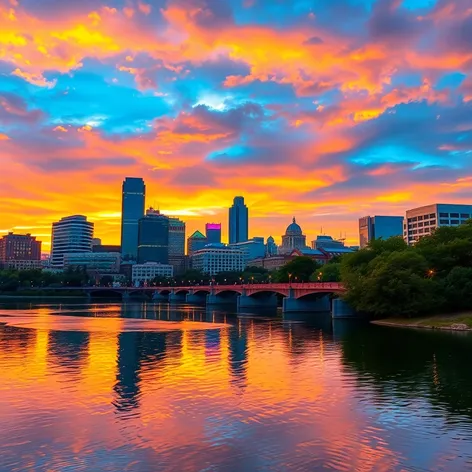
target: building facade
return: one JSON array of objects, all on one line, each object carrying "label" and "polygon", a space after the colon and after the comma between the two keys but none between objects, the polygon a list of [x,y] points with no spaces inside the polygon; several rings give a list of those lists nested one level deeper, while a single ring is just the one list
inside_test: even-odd
[{"label": "building facade", "polygon": [[188,238],[187,243],[187,252],[189,256],[192,256],[194,252],[195,252],[204,248],[208,243],[207,238],[201,232],[197,230]]},{"label": "building facade", "polygon": [[116,252],[121,254],[121,246],[117,245],[106,245],[100,244],[98,245],[93,245],[92,248],[92,252],[97,253],[105,253]]},{"label": "building facade", "polygon": [[11,232],[1,238],[0,239],[0,266],[10,269],[23,270],[41,268],[41,242],[36,240],[36,237],[31,236],[31,234],[19,235]]},{"label": "building facade", "polygon": [[220,244],[221,242],[221,224],[219,223],[207,223],[205,226],[205,232],[208,243],[209,244]]},{"label": "building facade", "polygon": [[136,286],[148,283],[157,277],[164,278],[173,278],[173,266],[169,264],[164,264],[153,262],[148,262],[143,264],[134,264],[132,267],[132,283]]},{"label": "building facade", "polygon": [[306,248],[306,237],[303,233],[301,228],[296,222],[295,216],[292,222],[287,228],[285,233],[282,237],[282,244],[279,248],[279,254],[287,254],[291,253],[295,249],[302,249]]},{"label": "building facade", "polygon": [[244,266],[246,267],[250,261],[259,258],[264,257],[266,252],[266,247],[264,242],[264,238],[260,237],[255,237],[247,241],[238,243],[230,244],[229,247],[240,251],[243,253],[243,258]]},{"label": "building facade", "polygon": [[50,267],[61,270],[64,266],[64,255],[75,253],[88,253],[92,251],[92,243],[94,228],[94,224],[87,221],[87,217],[80,215],[72,215],[74,216],[64,217],[58,222],[54,222],[52,226],[51,248]]},{"label": "building facade", "polygon": [[412,245],[422,237],[429,235],[438,227],[447,226],[457,226],[464,223],[472,217],[472,205],[454,204],[434,204],[413,209],[407,211],[403,226],[403,236],[408,245]]},{"label": "building facade", "polygon": [[403,236],[403,216],[367,216],[359,219],[359,235],[360,247],[362,248],[366,247],[371,240],[376,239],[387,239],[391,237],[399,236]]},{"label": "building facade", "polygon": [[221,245],[210,245],[193,253],[192,258],[192,266],[193,268],[211,276],[216,275],[222,272],[242,272],[244,269],[244,257],[242,251]]},{"label": "building facade", "polygon": [[116,252],[105,253],[103,252],[97,253],[92,252],[88,253],[68,253],[64,254],[64,269],[73,268],[82,268],[90,273],[94,273],[98,275],[117,274],[120,272],[121,254]]},{"label": "building facade", "polygon": [[266,255],[271,256],[276,255],[278,252],[278,247],[273,237],[271,236],[270,235],[267,239],[266,248]]},{"label": "building facade", "polygon": [[139,220],[144,216],[145,204],[145,184],[143,178],[137,178],[127,177],[122,184],[122,209],[121,232],[121,244],[122,256],[124,260],[136,260],[138,251],[138,242]]},{"label": "building facade", "polygon": [[169,258],[169,218],[152,208],[147,211],[145,216],[138,221],[138,263],[143,264],[147,262],[154,262],[164,264],[168,264]]},{"label": "building facade", "polygon": [[247,241],[248,239],[248,228],[249,224],[248,209],[244,201],[244,197],[238,196],[234,198],[232,207],[229,208],[229,243],[232,244]]},{"label": "building facade", "polygon": [[343,241],[336,240],[330,236],[326,235],[318,235],[316,240],[312,241],[312,249],[321,251],[322,253],[327,254],[331,258],[354,252],[354,249],[345,246]]}]

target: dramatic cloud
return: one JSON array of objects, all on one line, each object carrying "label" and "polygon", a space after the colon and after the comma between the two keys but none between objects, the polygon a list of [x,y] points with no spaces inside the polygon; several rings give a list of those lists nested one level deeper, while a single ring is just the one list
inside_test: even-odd
[{"label": "dramatic cloud", "polygon": [[187,216],[189,232],[202,227],[207,219],[226,222],[226,209],[235,194],[244,194],[252,212],[251,235],[280,235],[294,213],[311,240],[321,226],[335,236],[346,231],[349,242],[357,242],[356,218],[369,213],[402,214],[406,208],[439,201],[470,203],[472,175],[472,12],[470,0],[339,0],[328,2],[285,0],[86,0],[79,2],[52,0],[0,0],[0,228],[31,227],[49,245],[43,228],[66,214],[85,213],[96,223],[97,235],[107,242],[119,242],[120,183],[126,175],[145,177],[150,203],[159,202],[160,210]]}]

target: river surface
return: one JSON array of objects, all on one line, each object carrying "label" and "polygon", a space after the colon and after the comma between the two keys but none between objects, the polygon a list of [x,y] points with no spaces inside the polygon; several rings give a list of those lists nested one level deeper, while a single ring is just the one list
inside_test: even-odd
[{"label": "river surface", "polygon": [[[329,317],[318,314],[284,320],[280,314],[237,314],[189,306],[171,307],[149,303],[105,304],[90,305],[0,305],[0,471],[129,471],[133,472],[186,471],[434,471],[459,472],[472,470],[472,338],[469,334],[398,329],[343,321],[331,322]],[[169,325],[145,320],[199,321],[205,324],[175,323]]]}]

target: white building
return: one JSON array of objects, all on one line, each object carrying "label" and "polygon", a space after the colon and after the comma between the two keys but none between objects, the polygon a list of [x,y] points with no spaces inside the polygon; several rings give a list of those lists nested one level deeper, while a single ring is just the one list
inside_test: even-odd
[{"label": "white building", "polygon": [[64,254],[81,253],[87,253],[92,251],[92,243],[94,227],[93,223],[87,221],[87,217],[80,215],[65,217],[58,222],[52,224],[51,268],[63,269],[64,265]]},{"label": "white building", "polygon": [[173,278],[173,266],[169,264],[164,264],[153,262],[148,262],[141,264],[134,264],[132,267],[132,281],[133,285],[150,281],[158,277]]},{"label": "white building", "polygon": [[434,204],[409,210],[408,209],[404,222],[404,240],[410,245],[414,243],[424,236],[429,235],[437,228],[443,226],[457,226],[464,223],[472,217],[472,205],[450,204]]},{"label": "white building", "polygon": [[194,252],[192,256],[192,267],[195,269],[212,276],[222,272],[230,272],[234,271],[238,272],[242,272],[245,266],[243,250],[233,249],[222,244],[218,245],[214,245],[209,245],[204,248]]},{"label": "white building", "polygon": [[106,253],[97,253],[91,252],[89,253],[68,253],[63,255],[63,265],[64,269],[81,267],[90,272],[96,272],[100,274],[115,274],[120,272],[121,254],[116,252]]}]

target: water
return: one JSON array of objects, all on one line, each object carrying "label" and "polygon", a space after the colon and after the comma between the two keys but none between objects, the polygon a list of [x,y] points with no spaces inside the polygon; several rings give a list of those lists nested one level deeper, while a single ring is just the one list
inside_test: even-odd
[{"label": "water", "polygon": [[[331,320],[318,314],[309,316],[304,322],[283,320],[280,314],[247,314],[243,317],[198,307],[146,304],[53,305],[0,306],[10,316],[10,325],[0,324],[0,471],[192,471],[463,471],[472,470],[472,337],[466,334],[413,331]],[[135,318],[157,320],[193,320],[207,323],[195,330],[188,324],[162,332],[159,323],[134,326]],[[213,330],[212,323],[225,323]]]}]

